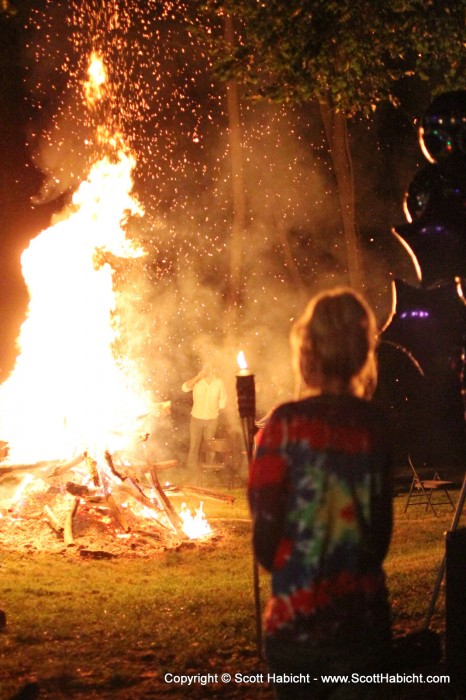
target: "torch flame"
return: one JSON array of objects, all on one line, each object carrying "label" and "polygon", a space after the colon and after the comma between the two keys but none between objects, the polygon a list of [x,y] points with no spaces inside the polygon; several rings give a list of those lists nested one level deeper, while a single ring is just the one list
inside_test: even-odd
[{"label": "torch flame", "polygon": [[237,358],[237,362],[240,369],[244,370],[248,369],[248,365],[245,356],[244,352],[242,350],[238,353]]}]

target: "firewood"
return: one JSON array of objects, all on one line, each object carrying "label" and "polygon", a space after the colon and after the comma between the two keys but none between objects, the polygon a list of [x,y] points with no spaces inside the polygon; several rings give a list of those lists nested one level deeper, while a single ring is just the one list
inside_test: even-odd
[{"label": "firewood", "polygon": [[89,456],[86,451],[84,454],[84,460],[87,468],[95,486],[100,486],[100,482],[99,475],[97,467],[97,462]]},{"label": "firewood", "polygon": [[174,529],[169,527],[160,521],[159,517],[162,513],[166,515],[165,511],[156,505],[141,492],[135,491],[127,481],[119,485],[115,486],[114,493],[124,493],[134,498],[145,506],[153,511],[153,515],[152,518],[156,525],[166,531],[171,531]]},{"label": "firewood", "polygon": [[151,478],[153,486],[161,500],[167,515],[176,532],[182,531],[182,522],[180,517],[175,511],[173,507],[161,486],[154,466],[148,463]]},{"label": "firewood", "polygon": [[59,535],[63,536],[64,528],[60,524],[54,513],[47,504],[44,508],[44,513],[47,521],[51,528]]},{"label": "firewood", "polygon": [[178,460],[163,460],[165,461],[160,461],[153,463],[153,467],[157,472],[160,471],[177,467],[179,463]]},{"label": "firewood", "polygon": [[31,464],[23,464],[7,465],[0,468],[0,481],[4,478],[11,476],[17,472],[32,472],[38,470],[42,470],[55,468],[61,464],[60,462],[51,462],[44,461]]},{"label": "firewood", "polygon": [[112,494],[107,494],[105,499],[113,516],[124,532],[129,532],[130,528],[126,519],[126,517],[122,511],[118,506]]},{"label": "firewood", "polygon": [[66,482],[65,488],[67,492],[74,496],[85,497],[89,495],[89,489],[86,485],[82,484],[77,484],[73,482]]},{"label": "firewood", "polygon": [[34,472],[38,470],[45,472],[41,475],[45,478],[52,478],[67,472],[71,468],[80,464],[83,460],[83,455],[79,455],[71,460],[64,462],[61,460],[43,461],[29,464],[11,464],[0,467],[0,481],[4,478],[11,476],[17,472]]},{"label": "firewood", "polygon": [[[111,454],[107,451],[105,454],[105,458],[113,474],[118,477],[122,483],[115,488],[124,491],[145,505],[145,506],[154,510],[154,504],[144,493],[140,487],[133,478],[120,474],[115,468]],[[181,534],[182,530],[181,525],[181,520],[172,507],[165,495],[161,487],[156,474],[151,472],[151,478],[157,495],[160,502],[160,511],[164,512],[175,532]],[[152,466],[148,464],[150,471]],[[162,525],[158,519],[157,522]]]},{"label": "firewood", "polygon": [[[234,503],[235,497],[205,488],[192,486],[187,486],[183,485],[178,487],[179,491],[186,494],[191,494],[201,495],[205,498],[215,500],[217,500],[229,503]],[[174,494],[177,492],[173,491],[172,493]]]},{"label": "firewood", "polygon": [[111,471],[115,476],[121,480],[124,480],[125,476],[119,473],[116,469],[114,465],[112,457],[109,451],[105,451],[105,459]]},{"label": "firewood", "polygon": [[85,455],[81,454],[68,461],[61,463],[54,467],[49,476],[51,477],[55,477],[59,475],[64,474],[72,468],[80,464],[84,460],[84,456]]},{"label": "firewood", "polygon": [[74,544],[73,529],[73,521],[77,511],[80,503],[80,498],[75,496],[72,507],[69,511],[66,518],[65,522],[64,531],[64,541],[66,546]]}]

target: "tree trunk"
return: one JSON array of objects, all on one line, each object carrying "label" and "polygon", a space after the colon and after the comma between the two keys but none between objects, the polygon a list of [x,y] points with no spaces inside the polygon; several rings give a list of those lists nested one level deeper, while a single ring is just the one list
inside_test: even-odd
[{"label": "tree trunk", "polygon": [[[241,299],[244,283],[242,276],[242,263],[246,223],[246,209],[242,152],[241,126],[237,85],[235,81],[230,81],[226,83],[227,109],[229,124],[229,136],[232,188],[233,204],[233,217],[230,248],[230,270],[227,294],[227,310],[235,317],[235,312]],[[225,14],[224,27],[224,34],[227,44],[234,44],[234,31],[232,17]]]},{"label": "tree trunk", "polygon": [[336,111],[326,102],[320,102],[320,111],[332,159],[338,189],[342,221],[346,247],[349,282],[354,289],[361,290],[362,284],[358,235],[356,225],[355,196],[354,179],[351,154],[349,150],[347,120],[344,114]]}]

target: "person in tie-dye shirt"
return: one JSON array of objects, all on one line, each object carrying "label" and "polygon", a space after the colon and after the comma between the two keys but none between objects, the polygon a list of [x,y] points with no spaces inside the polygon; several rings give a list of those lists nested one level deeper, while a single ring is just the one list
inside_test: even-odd
[{"label": "person in tie-dye shirt", "polygon": [[347,288],[337,288],[314,296],[292,330],[291,339],[295,369],[301,384],[300,399],[275,408],[258,440],[251,467],[248,494],[253,520],[253,546],[258,561],[271,573],[272,593],[265,612],[265,650],[270,672],[276,674],[276,698],[364,698],[382,689],[357,685],[337,688],[314,681],[323,674],[361,673],[383,667],[390,646],[390,609],[382,564],[388,550],[392,531],[391,447],[385,416],[370,400],[376,385],[376,323],[371,309],[360,295]]}]

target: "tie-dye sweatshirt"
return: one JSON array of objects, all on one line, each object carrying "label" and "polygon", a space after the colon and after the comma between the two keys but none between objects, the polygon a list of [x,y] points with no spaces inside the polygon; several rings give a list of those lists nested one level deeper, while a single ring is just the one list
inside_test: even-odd
[{"label": "tie-dye sweatshirt", "polygon": [[388,550],[392,526],[391,471],[391,450],[386,436],[387,426],[383,416],[373,404],[351,396],[322,395],[282,405],[274,411],[257,442],[256,454],[252,464],[248,494],[253,520],[253,540],[257,560],[272,573],[272,594],[265,612],[265,633],[271,637],[305,643],[336,642],[340,645],[364,638],[376,639],[389,633],[389,611],[382,563]]}]

